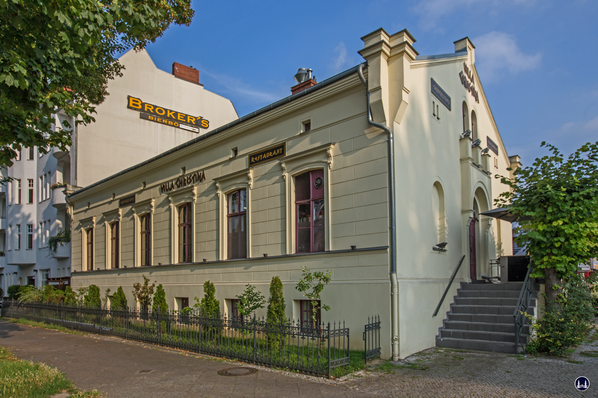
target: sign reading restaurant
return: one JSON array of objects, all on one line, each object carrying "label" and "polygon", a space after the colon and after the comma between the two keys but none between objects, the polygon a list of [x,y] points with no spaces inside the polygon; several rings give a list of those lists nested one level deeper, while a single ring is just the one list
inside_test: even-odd
[{"label": "sign reading restaurant", "polygon": [[443,90],[433,78],[431,78],[431,91],[434,96],[450,111],[451,109],[451,99],[449,95]]},{"label": "sign reading restaurant", "polygon": [[187,175],[183,175],[172,181],[161,184],[160,189],[161,193],[170,192],[176,189],[196,184],[205,180],[206,179],[204,171],[198,171]]},{"label": "sign reading restaurant", "polygon": [[282,157],[286,155],[286,147],[285,142],[276,146],[267,148],[253,153],[248,155],[250,167],[256,165],[278,158]]},{"label": "sign reading restaurant", "polygon": [[197,117],[141,101],[141,99],[130,96],[128,96],[127,108],[140,112],[140,118],[155,122],[196,132],[201,128],[207,129],[209,126],[209,121],[201,117]]}]

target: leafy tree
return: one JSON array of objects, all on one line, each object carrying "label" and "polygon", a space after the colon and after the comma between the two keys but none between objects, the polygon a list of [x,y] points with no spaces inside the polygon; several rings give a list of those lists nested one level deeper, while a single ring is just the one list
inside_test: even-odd
[{"label": "leafy tree", "polygon": [[75,304],[82,306],[84,302],[84,300],[88,292],[88,287],[83,287],[80,285],[78,289],[74,292],[75,298]]},{"label": "leafy tree", "polygon": [[20,289],[19,295],[18,299],[19,303],[31,303],[40,302],[44,301],[44,290],[38,289],[33,286],[21,286],[24,287],[28,287],[25,289]]},{"label": "leafy tree", "polygon": [[20,285],[12,285],[7,288],[8,299],[13,300],[17,300],[19,295],[19,293]]},{"label": "leafy tree", "polygon": [[496,200],[498,206],[509,206],[512,212],[521,216],[528,216],[530,220],[521,222],[517,230],[521,234],[515,239],[520,246],[526,246],[534,266],[532,277],[546,277],[547,305],[558,304],[556,299],[560,285],[560,279],[575,274],[580,263],[587,263],[592,258],[598,256],[598,143],[587,143],[565,159],[558,149],[552,145],[542,142],[542,146],[548,147],[551,154],[535,160],[532,166],[518,169],[513,172],[513,178],[501,177],[501,181],[511,188]]},{"label": "leafy tree", "polygon": [[63,303],[65,296],[64,292],[55,288],[51,285],[46,285],[42,291],[43,292],[43,296],[42,301],[49,303],[55,304],[59,304]]},{"label": "leafy tree", "polygon": [[143,285],[139,282],[134,284],[134,288],[133,293],[135,299],[140,305],[143,312],[147,312],[148,309],[152,302],[152,297],[154,293],[155,283],[153,283],[150,287],[149,283],[150,279],[144,276],[146,275],[142,275],[144,281]]},{"label": "leafy tree", "polygon": [[121,286],[117,290],[114,294],[112,300],[112,309],[117,310],[125,310],[127,307],[127,301],[126,296]]},{"label": "leafy tree", "polygon": [[281,350],[285,344],[285,335],[282,330],[279,334],[276,329],[282,329],[283,329],[287,319],[285,314],[286,308],[283,292],[283,284],[278,276],[273,276],[270,286],[270,294],[268,302],[267,315],[267,321],[270,332],[268,335],[268,348]]},{"label": "leafy tree", "polygon": [[264,307],[265,301],[265,297],[258,291],[257,291],[255,286],[248,284],[247,283],[246,288],[242,294],[235,296],[240,299],[239,308],[239,312],[244,316],[249,316],[255,311]]},{"label": "leafy tree", "polygon": [[65,288],[64,295],[64,304],[69,305],[76,305],[77,303],[77,299],[76,294],[70,286],[66,286]]},{"label": "leafy tree", "polygon": [[[204,296],[201,300],[199,306],[201,310],[201,315],[213,318],[220,317],[220,305],[218,301],[215,297],[215,287],[213,283],[208,280],[203,284],[204,292]],[[195,298],[196,302],[199,299]]]},{"label": "leafy tree", "polygon": [[155,313],[163,312],[168,312],[168,305],[166,301],[165,292],[163,288],[162,284],[159,284],[156,289],[156,294],[155,292],[152,308],[152,312]]},{"label": "leafy tree", "polygon": [[317,325],[317,315],[319,310],[322,309],[326,311],[330,310],[330,306],[320,303],[321,298],[321,294],[324,288],[331,280],[331,271],[327,269],[326,273],[319,271],[312,272],[306,267],[302,267],[302,277],[298,282],[296,286],[297,290],[303,293],[303,296],[308,298],[312,307],[312,319],[314,327]]},{"label": "leafy tree", "polygon": [[83,305],[86,307],[100,308],[102,304],[100,289],[97,285],[93,284],[87,287],[87,292],[84,297],[83,301]]},{"label": "leafy tree", "polygon": [[94,104],[100,104],[108,94],[107,81],[121,74],[122,66],[115,57],[129,48],[140,50],[163,34],[170,24],[189,25],[194,14],[190,6],[190,0],[115,0],[108,2],[93,0],[12,0],[0,2],[0,140],[0,166],[11,166],[17,151],[24,147],[38,146],[45,153],[51,146],[63,149],[71,143],[70,131],[73,126],[66,125],[62,128],[52,129],[53,117],[57,109],[85,124],[94,121],[90,115],[96,110]]}]

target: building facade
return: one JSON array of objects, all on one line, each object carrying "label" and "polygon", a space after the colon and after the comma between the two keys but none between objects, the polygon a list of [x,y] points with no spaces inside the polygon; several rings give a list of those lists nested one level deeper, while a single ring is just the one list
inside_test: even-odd
[{"label": "building facade", "polygon": [[202,285],[207,280],[214,282],[223,313],[233,316],[236,298],[250,282],[266,296],[272,277],[279,276],[283,282],[288,317],[300,321],[309,307],[296,287],[303,269],[332,271],[332,282],[323,290],[322,301],[332,309],[319,315],[322,321],[345,320],[353,331],[351,346],[362,348],[361,331],[369,315],[382,315],[382,350],[385,357],[401,358],[434,345],[434,338],[451,301],[446,299],[438,316],[432,314],[462,256],[466,265],[462,267],[447,297],[452,297],[460,281],[476,280],[490,273],[489,260],[513,252],[510,224],[478,216],[492,207],[492,200],[505,189],[492,175],[505,174],[511,165],[475,69],[475,48],[467,38],[455,42],[455,53],[420,57],[414,47],[414,38],[405,30],[389,36],[382,28],[362,38],[364,63],[319,83],[306,79],[293,88],[293,95],[119,173],[70,194],[73,216],[73,286],[96,284],[102,291],[122,286],[132,304],[132,284],[142,281],[142,274],[163,285],[169,307],[179,310],[203,294]]},{"label": "building facade", "polygon": [[172,74],[158,69],[145,51],[130,51],[119,59],[125,67],[122,76],[108,83],[108,98],[96,108],[95,123],[70,128],[76,123],[59,111],[56,115],[55,129],[72,130],[72,145],[66,152],[53,147],[46,155],[38,152],[37,148],[23,148],[13,166],[3,172],[3,176],[12,177],[12,181],[0,188],[0,287],[6,292],[10,285],[27,285],[44,286],[48,278],[69,278],[71,265],[71,243],[58,244],[55,251],[48,250],[49,239],[70,230],[71,220],[65,196],[79,187],[91,184],[205,133],[238,117],[231,101],[204,89],[199,82],[199,74],[197,70],[177,63],[173,64]]}]

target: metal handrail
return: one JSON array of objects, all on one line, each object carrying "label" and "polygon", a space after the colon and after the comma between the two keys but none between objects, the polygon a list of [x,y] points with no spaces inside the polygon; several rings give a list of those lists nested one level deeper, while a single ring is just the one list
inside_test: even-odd
[{"label": "metal handrail", "polygon": [[457,267],[453,273],[450,280],[448,285],[444,292],[444,293],[434,312],[433,316],[435,317],[437,315],[440,308],[450,288],[459,269],[465,257],[465,255],[463,255]]},{"label": "metal handrail", "polygon": [[513,315],[514,317],[515,341],[515,354],[518,354],[518,348],[520,345],[525,353],[525,346],[520,343],[520,338],[521,332],[525,324],[526,317],[533,291],[533,284],[529,274],[533,271],[533,266],[530,262],[528,269],[519,297],[517,305]]}]

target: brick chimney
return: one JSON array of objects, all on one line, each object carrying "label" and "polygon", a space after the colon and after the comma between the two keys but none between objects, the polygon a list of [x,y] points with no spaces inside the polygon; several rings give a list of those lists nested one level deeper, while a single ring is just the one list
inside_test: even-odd
[{"label": "brick chimney", "polygon": [[199,84],[199,71],[191,67],[186,66],[176,62],[172,63],[172,75],[178,78],[197,84]]},{"label": "brick chimney", "polygon": [[294,77],[298,84],[290,88],[293,95],[302,91],[317,84],[315,77],[312,77],[312,70],[310,69],[300,68],[298,72]]}]

